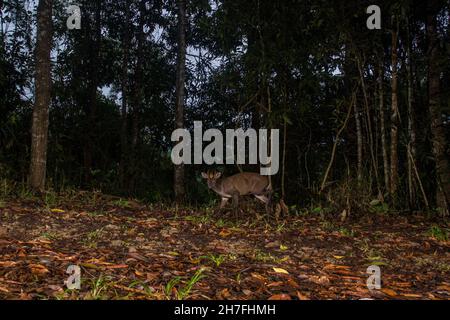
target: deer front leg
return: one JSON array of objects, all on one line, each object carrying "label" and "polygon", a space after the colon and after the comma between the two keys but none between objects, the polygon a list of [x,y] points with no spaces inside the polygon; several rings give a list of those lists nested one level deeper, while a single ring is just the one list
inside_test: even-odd
[{"label": "deer front leg", "polygon": [[233,193],[232,195],[232,199],[233,211],[235,215],[237,221],[238,215],[238,210],[239,198],[239,194],[237,193]]},{"label": "deer front leg", "polygon": [[228,202],[229,198],[222,197],[221,200],[218,210],[218,213],[221,213],[227,202]]}]

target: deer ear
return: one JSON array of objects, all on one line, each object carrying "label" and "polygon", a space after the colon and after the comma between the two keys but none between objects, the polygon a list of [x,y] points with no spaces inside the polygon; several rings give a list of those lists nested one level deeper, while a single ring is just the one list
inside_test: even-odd
[{"label": "deer ear", "polygon": [[221,177],[222,173],[218,171],[214,174],[214,178],[217,179]]},{"label": "deer ear", "polygon": [[205,179],[208,179],[208,174],[204,172],[201,172],[201,176]]}]

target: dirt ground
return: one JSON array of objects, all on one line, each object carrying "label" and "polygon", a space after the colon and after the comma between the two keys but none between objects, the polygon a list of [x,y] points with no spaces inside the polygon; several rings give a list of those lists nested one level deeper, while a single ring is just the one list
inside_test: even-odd
[{"label": "dirt ground", "polygon": [[[162,206],[148,206],[132,200],[112,199],[93,194],[88,197],[81,195],[53,201],[23,200],[0,201],[0,299],[335,299],[450,299],[450,257],[447,222],[431,222],[428,218],[417,216],[409,217],[372,214],[360,219],[341,223],[337,220],[324,219],[313,213],[291,217],[268,223],[267,219],[257,219],[254,213],[242,213],[238,221],[232,216],[214,215],[211,210],[173,209]],[[78,265],[81,271],[81,289],[68,289],[63,282],[70,276],[66,272],[69,265]],[[381,273],[381,289],[368,290],[366,283],[369,276],[366,269],[371,265],[379,266]]]}]

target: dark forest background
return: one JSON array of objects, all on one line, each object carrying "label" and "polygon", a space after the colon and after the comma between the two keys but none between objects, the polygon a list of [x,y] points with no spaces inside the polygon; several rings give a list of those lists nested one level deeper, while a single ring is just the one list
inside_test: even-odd
[{"label": "dark forest background", "polygon": [[[0,175],[3,194],[17,192],[26,186],[39,190],[85,189],[155,201],[184,201],[194,204],[208,203],[212,198],[199,174],[206,166],[174,167],[170,160],[171,134],[175,127],[192,127],[194,120],[202,120],[205,128],[279,128],[281,138],[280,171],[273,179],[277,199],[283,199],[290,208],[321,202],[326,206],[354,211],[370,207],[418,210],[436,209],[441,213],[448,212],[450,197],[449,143],[450,139],[450,1],[295,1],[236,0],[232,1],[193,0],[79,0],[82,16],[80,30],[67,30],[67,1],[55,1],[0,0]],[[368,30],[366,8],[373,3],[381,7],[381,30]],[[220,168],[228,175],[239,171],[235,165]],[[257,166],[241,166],[243,171],[258,171]],[[48,124],[48,142],[45,136]]]}]

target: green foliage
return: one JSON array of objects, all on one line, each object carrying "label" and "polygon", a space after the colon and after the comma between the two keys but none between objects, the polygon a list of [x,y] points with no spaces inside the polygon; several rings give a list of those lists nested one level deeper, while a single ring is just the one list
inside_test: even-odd
[{"label": "green foliage", "polygon": [[226,256],[219,254],[221,255],[208,254],[210,255],[204,256],[199,257],[202,259],[206,259],[210,261],[217,267],[218,267],[226,260]]},{"label": "green foliage", "polygon": [[449,231],[444,228],[440,228],[439,226],[435,225],[431,227],[430,228],[426,234],[431,237],[439,241],[448,241],[449,237]]},{"label": "green foliage", "polygon": [[97,247],[97,243],[101,236],[104,230],[104,228],[101,228],[94,230],[86,234],[86,236],[83,241],[83,244],[88,247],[91,248],[95,248]]},{"label": "green foliage", "polygon": [[342,226],[339,230],[339,233],[344,236],[350,237],[354,237],[355,235],[355,234],[354,230],[343,227]]},{"label": "green foliage", "polygon": [[[194,285],[200,281],[206,275],[203,275],[204,269],[198,269],[193,276],[186,281],[184,286],[178,286],[177,290],[175,290],[176,293],[174,297],[178,300],[184,300],[189,296]],[[169,300],[172,296],[174,289],[177,284],[181,283],[182,278],[178,276],[173,278],[168,282],[164,288],[164,293]]]},{"label": "green foliage", "polygon": [[98,278],[90,280],[90,293],[89,298],[96,300],[104,300],[110,298],[107,294],[108,289],[110,285],[110,280],[109,278],[102,275],[101,274]]}]

